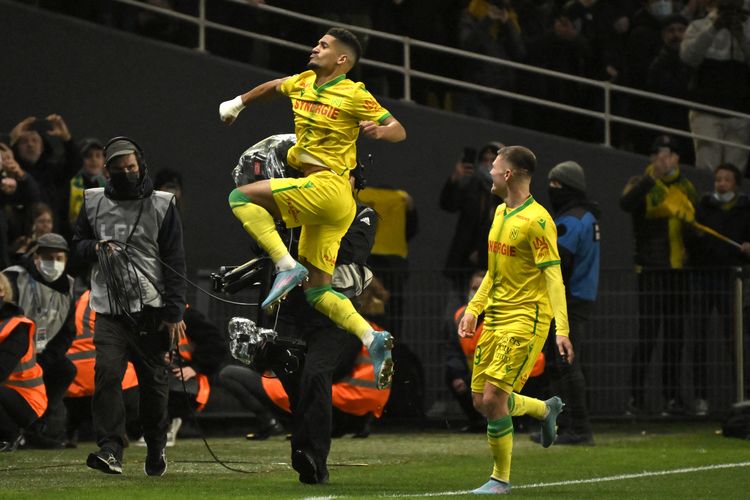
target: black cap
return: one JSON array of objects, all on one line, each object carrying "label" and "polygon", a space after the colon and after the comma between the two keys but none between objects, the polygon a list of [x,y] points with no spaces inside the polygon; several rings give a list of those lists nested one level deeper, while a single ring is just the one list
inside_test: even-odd
[{"label": "black cap", "polygon": [[88,137],[81,140],[78,145],[79,149],[81,155],[85,155],[91,148],[96,148],[102,150],[104,149],[104,147],[100,140],[94,137]]},{"label": "black cap", "polygon": [[657,136],[652,145],[651,149],[651,153],[658,153],[661,149],[666,148],[673,152],[677,152],[677,146],[675,141],[673,137],[669,135],[664,134],[664,135]]}]

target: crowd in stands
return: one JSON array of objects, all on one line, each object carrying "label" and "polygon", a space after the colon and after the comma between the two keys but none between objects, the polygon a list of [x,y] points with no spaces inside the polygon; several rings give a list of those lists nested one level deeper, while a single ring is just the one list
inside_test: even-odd
[{"label": "crowd in stands", "polygon": [[[251,7],[260,3],[314,16],[552,70],[747,113],[750,88],[748,44],[750,23],[741,9],[750,7],[746,0],[439,0],[329,1],[321,8],[317,3],[282,0],[249,0],[243,2],[215,1],[206,3],[206,17],[211,21],[305,45],[317,29],[316,25]],[[418,103],[593,142],[603,142],[603,127],[598,120],[490,94],[463,90],[417,78],[412,84],[413,97]],[[412,48],[412,68],[494,89],[514,92],[600,112],[604,110],[603,90],[575,82],[559,80],[482,61],[463,59],[426,49]],[[165,41],[191,47],[197,46],[198,36],[195,25],[115,2],[36,0],[32,3]],[[614,114],[740,143],[750,141],[750,122],[742,118],[717,116],[694,109],[687,115],[684,107],[616,92],[610,105]],[[295,73],[300,61],[300,51],[215,30],[207,30],[206,48],[209,52],[288,74]],[[689,139],[678,139],[682,162],[710,169],[725,159],[745,172],[747,151],[721,147],[706,141],[696,141],[695,150]],[[357,69],[353,79],[363,79],[374,94],[402,98],[402,75],[366,66]],[[360,33],[366,57],[398,65],[404,64],[401,44]],[[618,148],[649,154],[651,132],[625,125],[614,128],[612,140]],[[198,0],[149,0],[143,3],[197,16]]]}]

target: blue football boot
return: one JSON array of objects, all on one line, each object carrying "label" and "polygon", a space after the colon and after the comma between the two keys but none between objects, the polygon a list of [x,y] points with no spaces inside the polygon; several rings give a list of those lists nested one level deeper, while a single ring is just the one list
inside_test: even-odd
[{"label": "blue football boot", "polygon": [[544,448],[551,446],[554,442],[557,436],[557,430],[556,421],[558,416],[562,411],[564,405],[560,398],[555,396],[545,401],[545,404],[548,409],[547,415],[544,420],[541,427],[541,443]]},{"label": "blue football boot", "polygon": [[391,354],[394,341],[390,333],[386,331],[380,332],[373,332],[373,339],[368,349],[373,366],[377,388],[382,390],[390,387],[394,370],[394,365]]},{"label": "blue football boot", "polygon": [[308,274],[308,270],[301,264],[298,261],[293,269],[278,272],[271,288],[266,298],[261,305],[261,309],[269,309],[281,300],[292,290],[306,278]]},{"label": "blue football boot", "polygon": [[477,494],[511,494],[511,484],[509,483],[494,479],[495,478],[490,478],[485,484],[474,490],[470,493]]}]

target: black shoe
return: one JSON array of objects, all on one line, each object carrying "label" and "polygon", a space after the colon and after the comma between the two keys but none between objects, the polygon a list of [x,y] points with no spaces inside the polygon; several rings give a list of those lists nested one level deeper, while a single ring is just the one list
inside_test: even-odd
[{"label": "black shoe", "polygon": [[120,461],[116,456],[113,450],[107,447],[103,447],[97,453],[90,453],[85,464],[90,468],[101,471],[108,474],[122,474],[122,466]]},{"label": "black shoe", "polygon": [[57,439],[45,435],[39,432],[29,432],[24,434],[23,444],[22,448],[35,449],[61,449],[64,447],[64,443]]},{"label": "black shoe", "polygon": [[319,469],[310,453],[304,450],[298,449],[293,452],[292,457],[292,468],[299,473],[299,481],[306,484],[322,484],[327,483],[329,478],[328,471],[325,469]]},{"label": "black shoe", "polygon": [[167,463],[165,451],[165,448],[155,449],[149,447],[147,453],[144,465],[144,471],[147,476],[163,476],[167,469]]},{"label": "black shoe", "polygon": [[246,434],[246,439],[251,440],[265,440],[272,436],[275,436],[285,434],[286,432],[284,428],[277,420],[272,418],[267,424],[257,431]]}]

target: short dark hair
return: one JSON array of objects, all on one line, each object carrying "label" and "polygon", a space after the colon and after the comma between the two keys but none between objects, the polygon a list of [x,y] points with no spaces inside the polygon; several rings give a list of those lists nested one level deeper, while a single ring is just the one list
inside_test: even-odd
[{"label": "short dark hair", "polygon": [[350,31],[346,29],[338,27],[333,27],[328,30],[327,34],[333,37],[338,41],[354,52],[355,58],[352,64],[356,64],[361,57],[363,50],[360,42],[356,36]]},{"label": "short dark hair", "polygon": [[724,170],[728,171],[732,173],[735,179],[736,186],[739,187],[742,181],[742,174],[740,170],[734,165],[730,163],[724,163],[718,165],[714,170],[714,174],[720,170]]},{"label": "short dark hair", "polygon": [[500,156],[510,163],[514,170],[518,170],[525,171],[526,175],[531,176],[534,172],[536,168],[537,162],[535,155],[530,149],[522,146],[509,146],[501,148],[498,152],[498,156]]}]

